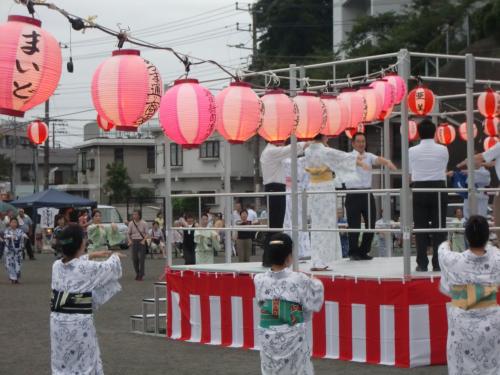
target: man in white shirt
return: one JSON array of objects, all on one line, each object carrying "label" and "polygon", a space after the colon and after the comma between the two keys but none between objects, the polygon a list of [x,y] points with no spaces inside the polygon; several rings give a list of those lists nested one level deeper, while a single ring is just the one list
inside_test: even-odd
[{"label": "man in white shirt", "polygon": [[247,203],[246,208],[248,215],[247,220],[253,223],[257,223],[258,221],[258,216],[255,210],[254,209],[254,205],[252,204],[248,204]]},{"label": "man in white shirt", "polygon": [[[409,149],[409,167],[413,188],[446,188],[446,173],[449,156],[448,150],[445,146],[437,144],[434,140],[436,127],[430,119],[424,119],[418,126],[418,130],[421,140],[420,144]],[[413,194],[413,216],[415,229],[428,228],[431,222],[430,228],[446,228],[447,193],[417,192]],[[428,233],[416,233],[417,255],[417,272],[427,272],[429,261],[427,255]],[[433,252],[432,264],[434,271],[440,271],[438,259],[438,247],[447,237],[446,232],[432,232]],[[441,205],[439,216],[439,198]]]},{"label": "man in white shirt", "polygon": [[[354,150],[351,153],[355,155],[359,155],[363,158],[363,162],[370,167],[368,171],[358,166],[356,170],[356,179],[345,181],[345,185],[348,190],[366,190],[372,188],[372,166],[384,166],[392,170],[398,170],[391,161],[372,153],[366,152],[366,137],[364,133],[356,133],[352,139],[352,145]],[[361,216],[368,229],[375,229],[376,211],[375,202],[373,194],[362,193],[358,194],[347,194],[345,203],[347,215],[348,228],[353,229],[361,229]],[[368,254],[370,251],[374,233],[363,233],[361,245],[359,245],[359,232],[349,232],[349,256],[351,260],[370,260],[373,258]],[[368,209],[368,200],[371,206]]]},{"label": "man in white shirt", "polygon": [[[268,143],[261,154],[260,159],[263,181],[265,192],[286,192],[285,178],[282,163],[284,159],[291,157],[291,145],[284,146],[280,146]],[[269,219],[269,228],[282,228],[286,209],[286,195],[269,196],[269,205],[268,209]],[[309,143],[299,142],[297,145],[297,153],[302,154]],[[271,266],[264,251],[263,260],[263,266]],[[268,239],[272,233],[268,232]]]}]

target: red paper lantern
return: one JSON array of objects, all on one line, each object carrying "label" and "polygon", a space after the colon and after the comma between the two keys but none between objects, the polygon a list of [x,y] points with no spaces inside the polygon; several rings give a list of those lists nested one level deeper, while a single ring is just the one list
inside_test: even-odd
[{"label": "red paper lantern", "polygon": [[484,151],[486,151],[491,148],[495,146],[498,142],[498,137],[486,137],[483,143]]},{"label": "red paper lantern", "polygon": [[341,134],[349,125],[350,117],[348,109],[344,101],[338,100],[336,96],[330,95],[322,95],[321,98],[325,106],[326,111],[327,115],[327,119],[325,127],[321,131],[321,133],[327,136],[331,137],[335,137]]},{"label": "red paper lantern", "polygon": [[434,96],[433,92],[429,89],[421,85],[420,85],[409,92],[408,96],[408,106],[411,112],[417,115],[424,116],[432,110],[434,106]]},{"label": "red paper lantern", "polygon": [[262,122],[262,118],[263,106],[261,101],[252,89],[250,84],[243,82],[232,82],[230,86],[221,91],[215,98],[216,103],[217,117],[216,129],[223,137],[231,143],[243,143],[256,134],[257,130]]},{"label": "red paper lantern", "polygon": [[113,123],[108,121],[104,119],[99,115],[97,115],[97,123],[98,127],[102,129],[103,131],[108,132],[114,128],[115,126]]},{"label": "red paper lantern", "polygon": [[447,123],[442,123],[437,127],[435,135],[435,140],[439,143],[444,145],[448,145],[452,143],[455,139],[456,137],[456,133],[455,128]]},{"label": "red paper lantern", "polygon": [[327,118],[325,107],[319,97],[315,94],[307,92],[300,92],[292,99],[298,111],[298,122],[295,133],[299,141],[308,141],[313,139],[325,126]]},{"label": "red paper lantern", "polygon": [[391,73],[387,75],[383,78],[386,80],[393,86],[394,90],[394,104],[400,104],[404,97],[407,91],[407,87],[405,81],[398,75],[394,73]]},{"label": "red paper lantern", "polygon": [[338,100],[343,101],[348,109],[350,116],[349,127],[354,128],[358,126],[363,120],[366,106],[365,99],[360,93],[352,89],[344,89],[338,97]]},{"label": "red paper lantern", "polygon": [[[408,123],[408,138],[410,142],[416,141],[419,137],[418,130],[418,124],[413,120],[409,120]],[[400,128],[400,132],[402,135],[402,125]]]},{"label": "red paper lantern", "polygon": [[490,88],[487,89],[487,90],[479,95],[477,102],[477,106],[480,113],[485,117],[489,118],[500,115],[500,96],[497,92]]},{"label": "red paper lantern", "polygon": [[483,124],[483,130],[486,135],[491,136],[497,136],[498,134],[498,129],[499,123],[500,121],[498,117],[494,117],[492,118],[488,118],[484,119]]},{"label": "red paper lantern", "polygon": [[371,83],[370,85],[378,94],[382,100],[382,105],[380,114],[378,117],[379,120],[383,120],[392,113],[393,107],[395,103],[395,90],[393,85],[389,83],[387,79],[381,79]]},{"label": "red paper lantern", "polygon": [[261,99],[264,105],[264,112],[261,126],[258,130],[258,134],[270,143],[281,143],[288,139],[297,125],[298,121],[298,111],[296,106],[292,100],[280,89],[268,91]]},{"label": "red paper lantern", "polygon": [[383,99],[377,90],[371,87],[364,87],[357,91],[364,97],[365,101],[365,108],[364,112],[363,121],[367,123],[372,122],[378,119],[381,113],[383,104]]},{"label": "red paper lantern", "polygon": [[159,115],[160,122],[163,128],[164,132],[171,140],[185,148],[195,148],[202,144],[212,133],[215,127],[216,121],[216,112],[215,99],[209,90],[200,85],[196,79],[183,79],[174,81],[174,86],[169,89],[162,98]]},{"label": "red paper lantern", "polygon": [[140,51],[127,49],[113,51],[112,56],[101,63],[93,75],[91,91],[94,105],[98,113],[103,119],[116,125],[117,130],[124,131],[136,131],[139,126],[150,119],[155,114],[159,107],[163,88],[160,74],[156,67],[148,61],[140,57]]},{"label": "red paper lantern", "polygon": [[40,120],[36,120],[29,124],[27,130],[27,135],[30,140],[33,144],[39,145],[44,143],[47,139],[49,130],[47,125],[43,122]]},{"label": "red paper lantern", "polygon": [[8,22],[0,25],[0,114],[19,117],[23,117],[26,111],[46,101],[54,92],[60,79],[62,61],[61,52],[58,41],[44,30],[40,28],[41,21],[28,17],[12,15],[8,17]]},{"label": "red paper lantern", "polygon": [[[465,122],[459,126],[459,135],[462,140],[467,141],[467,123]],[[477,133],[478,131],[476,126],[473,122],[473,137],[474,139],[477,135]]]},{"label": "red paper lantern", "polygon": [[365,133],[365,125],[361,123],[356,127],[351,128],[347,128],[345,131],[346,136],[350,139],[352,139],[355,134],[358,133]]}]

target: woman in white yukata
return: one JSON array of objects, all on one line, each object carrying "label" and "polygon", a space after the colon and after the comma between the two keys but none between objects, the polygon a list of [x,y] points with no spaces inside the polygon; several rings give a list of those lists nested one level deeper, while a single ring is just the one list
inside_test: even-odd
[{"label": "woman in white yukata", "polygon": [[496,375],[500,374],[500,309],[497,303],[497,291],[500,280],[500,251],[495,247],[487,245],[489,234],[489,227],[486,219],[478,214],[470,217],[466,224],[465,233],[470,249],[462,253],[458,253],[451,251],[449,242],[444,242],[439,249],[439,262],[442,273],[440,287],[442,292],[451,297],[452,301],[451,305],[448,309],[448,329],[447,350],[448,372],[454,375]]},{"label": "woman in white yukata", "polygon": [[5,230],[3,235],[5,243],[4,247],[5,259],[5,266],[10,280],[12,284],[19,284],[19,280],[21,276],[21,272],[22,258],[24,250],[24,244],[27,237],[24,231],[18,228],[18,220],[15,218],[11,218],[9,222],[9,227]]},{"label": "woman in white yukata", "polygon": [[320,310],[323,304],[324,296],[324,290],[322,282],[312,278],[303,273],[293,272],[288,268],[292,263],[292,241],[289,236],[283,233],[277,233],[272,236],[267,246],[269,257],[272,264],[271,269],[263,273],[256,275],[254,279],[256,299],[261,310],[260,323],[258,334],[260,342],[261,370],[263,375],[310,375],[314,373],[311,358],[311,349],[307,335],[307,323],[312,319],[312,313]]},{"label": "woman in white yukata", "polygon": [[[124,255],[107,251],[97,251],[84,256],[85,243],[83,231],[79,225],[70,224],[60,232],[59,241],[63,254],[63,258],[54,262],[52,269],[52,293],[50,323],[51,351],[51,359],[52,375],[78,374],[83,375],[99,375],[104,374],[93,316],[94,311],[122,289],[118,281],[122,274],[120,258]],[[99,262],[90,259],[110,256],[107,260]]]},{"label": "woman in white yukata", "polygon": [[[358,156],[331,148],[327,146],[328,137],[319,134],[305,152],[305,169],[309,174],[310,179],[308,191],[331,191],[333,194],[310,194],[308,208],[311,219],[311,229],[320,228],[337,229],[337,216],[335,186],[333,172],[335,172],[335,178],[339,178],[343,181],[356,178],[356,165],[366,169],[370,168],[362,160],[361,156]],[[342,259],[342,251],[339,233],[335,231],[311,231],[311,249],[312,271],[327,270],[331,261]]]}]

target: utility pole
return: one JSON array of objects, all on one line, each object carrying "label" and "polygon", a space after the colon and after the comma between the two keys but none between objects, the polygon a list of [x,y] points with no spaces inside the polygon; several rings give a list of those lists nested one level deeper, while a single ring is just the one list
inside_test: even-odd
[{"label": "utility pole", "polygon": [[[50,148],[49,142],[49,138],[45,141],[44,148],[44,159],[45,171],[44,190],[47,190],[49,187],[49,174],[50,166],[49,162],[50,162],[49,156]],[[49,98],[45,103],[45,117],[44,121],[49,128],[50,116],[49,114],[50,108]]]},{"label": "utility pole", "polygon": [[13,150],[13,156],[11,162],[12,171],[11,182],[11,187],[10,189],[13,195],[13,196],[15,200],[17,196],[16,191],[16,171],[17,149],[17,144],[18,146],[17,137],[17,123],[15,118],[14,117],[13,124],[14,129]]}]

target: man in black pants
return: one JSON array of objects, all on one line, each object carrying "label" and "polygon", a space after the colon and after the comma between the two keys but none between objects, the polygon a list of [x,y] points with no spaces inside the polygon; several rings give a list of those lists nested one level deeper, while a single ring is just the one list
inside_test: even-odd
[{"label": "man in black pants", "polygon": [[[409,168],[413,188],[446,188],[446,171],[449,158],[448,150],[445,146],[437,144],[434,140],[436,126],[430,119],[424,119],[418,126],[418,132],[421,139],[420,144],[409,149]],[[423,192],[413,192],[413,219],[415,228],[446,228],[447,193]],[[416,233],[417,255],[417,272],[424,272],[428,270],[429,261],[427,255],[428,233]],[[432,263],[434,271],[440,271],[438,259],[438,247],[447,237],[446,232],[432,232],[433,254]],[[441,206],[441,215],[439,215],[439,206]]]},{"label": "man in black pants", "polygon": [[187,215],[186,222],[183,226],[189,228],[193,228],[190,230],[183,230],[183,242],[182,247],[183,251],[183,255],[186,265],[192,265],[196,264],[195,251],[194,234],[195,228],[194,223],[194,219],[192,215]]},{"label": "man in black pants", "polygon": [[[361,229],[361,216],[364,220],[365,228],[370,229],[375,229],[376,213],[375,201],[372,194],[362,193],[357,194],[352,193],[347,194],[345,204],[347,213],[348,229]],[[366,137],[364,133],[357,133],[352,137],[353,154],[357,156],[359,155],[363,158],[363,162],[369,166],[385,166],[392,170],[397,169],[391,161],[375,155],[366,151]],[[374,233],[364,233],[362,237],[361,245],[359,245],[359,233],[355,232],[349,232],[349,255],[351,260],[370,260],[373,258],[369,254]],[[356,170],[357,178],[345,182],[347,190],[368,190],[372,188],[372,170],[365,170],[358,166]]]}]

